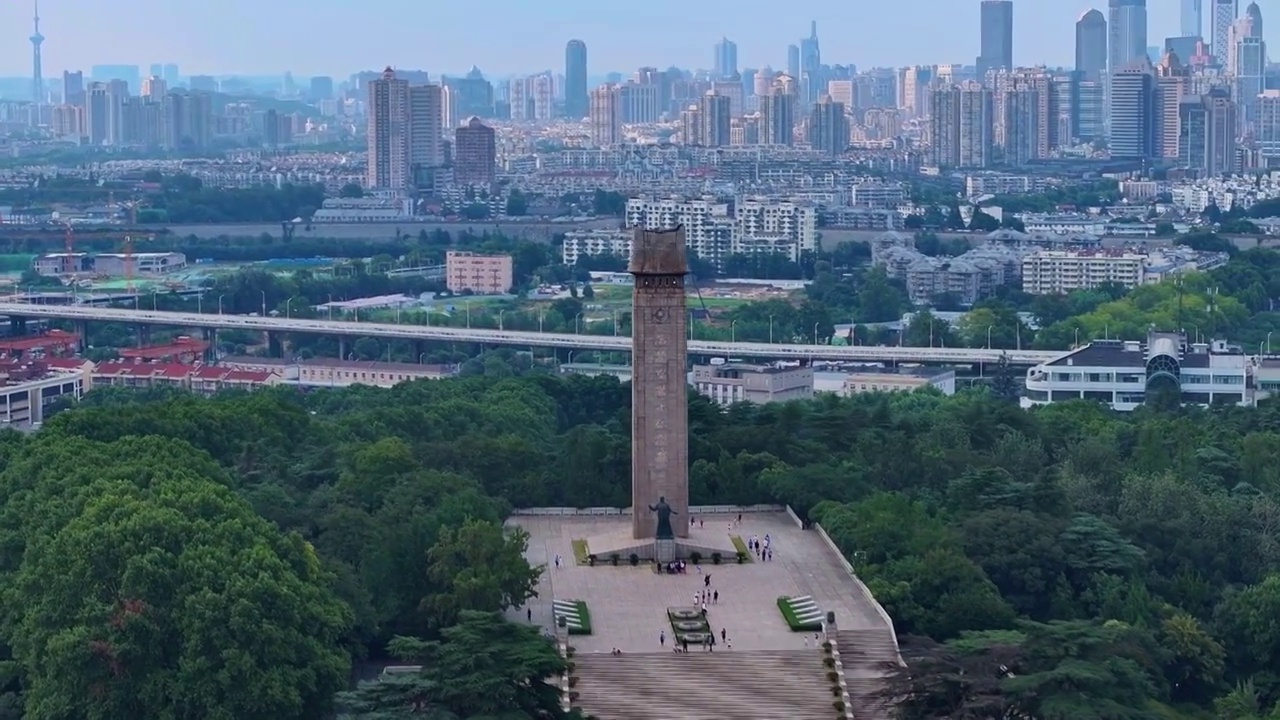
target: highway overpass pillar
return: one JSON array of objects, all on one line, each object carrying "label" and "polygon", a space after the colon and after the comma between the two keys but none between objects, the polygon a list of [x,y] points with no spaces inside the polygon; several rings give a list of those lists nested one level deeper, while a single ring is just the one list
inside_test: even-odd
[{"label": "highway overpass pillar", "polygon": [[217,361],[217,332],[216,328],[205,328],[202,330],[203,338],[208,344],[204,354],[204,361],[208,363],[213,363]]},{"label": "highway overpass pillar", "polygon": [[147,324],[138,324],[138,347],[142,347],[150,344],[151,336],[151,326]]},{"label": "highway overpass pillar", "polygon": [[10,316],[10,336],[17,337],[25,335],[27,331],[27,319],[23,317],[18,317]]},{"label": "highway overpass pillar", "polygon": [[343,360],[347,359],[347,354],[345,338],[339,336],[338,341],[338,352],[339,360]]},{"label": "highway overpass pillar", "polygon": [[74,330],[79,339],[79,346],[81,350],[88,347],[90,343],[89,338],[89,322],[86,320],[77,320],[74,324]]},{"label": "highway overpass pillar", "polygon": [[422,363],[426,352],[426,343],[421,340],[414,341],[412,346],[413,350],[413,362]]},{"label": "highway overpass pillar", "polygon": [[283,357],[283,341],[279,333],[267,331],[267,338],[268,356],[275,358]]}]

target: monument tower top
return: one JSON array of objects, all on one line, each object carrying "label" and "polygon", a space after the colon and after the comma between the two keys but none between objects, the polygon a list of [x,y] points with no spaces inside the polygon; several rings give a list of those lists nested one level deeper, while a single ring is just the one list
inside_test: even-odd
[{"label": "monument tower top", "polygon": [[684,232],[682,228],[678,227],[670,230],[652,231],[637,229],[634,236],[632,253],[627,271],[633,275],[684,275],[688,273],[688,266]]}]

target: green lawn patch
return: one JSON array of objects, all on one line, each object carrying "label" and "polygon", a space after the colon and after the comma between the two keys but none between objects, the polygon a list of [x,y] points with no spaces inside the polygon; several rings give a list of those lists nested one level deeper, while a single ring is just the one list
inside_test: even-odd
[{"label": "green lawn patch", "polygon": [[746,543],[741,536],[733,535],[731,540],[739,556],[741,562],[753,562],[753,557]]},{"label": "green lawn patch", "polygon": [[572,542],[572,547],[575,560],[577,564],[582,565],[588,564],[589,550],[586,539],[574,539]]},{"label": "green lawn patch", "polygon": [[811,596],[790,597],[782,596],[777,599],[777,603],[782,615],[790,628],[794,632],[815,632],[822,630],[823,613]]},{"label": "green lawn patch", "polygon": [[565,617],[568,634],[573,635],[592,635],[592,629],[589,612],[586,603],[580,600],[554,600],[553,605],[553,610],[557,626],[560,618]]}]

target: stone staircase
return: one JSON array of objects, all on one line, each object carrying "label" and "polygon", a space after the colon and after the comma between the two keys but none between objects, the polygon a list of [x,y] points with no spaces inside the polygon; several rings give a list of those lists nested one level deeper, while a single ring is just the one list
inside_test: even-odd
[{"label": "stone staircase", "polygon": [[612,655],[605,653],[579,654],[575,656],[578,698],[572,705],[601,720],[739,720],[831,720],[838,715],[821,650],[760,651],[722,650],[714,652],[691,648],[689,654],[655,653]]},{"label": "stone staircase", "polygon": [[867,630],[838,630],[836,636],[855,720],[890,720],[889,702],[882,694],[886,684],[884,678],[885,673],[899,662],[893,631],[888,628]]}]

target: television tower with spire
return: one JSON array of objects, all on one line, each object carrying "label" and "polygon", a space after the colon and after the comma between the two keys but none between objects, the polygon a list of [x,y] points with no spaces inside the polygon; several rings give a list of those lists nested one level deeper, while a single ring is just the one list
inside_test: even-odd
[{"label": "television tower with spire", "polygon": [[39,104],[44,101],[44,84],[42,72],[41,46],[45,38],[40,32],[39,25],[38,0],[34,0],[34,34],[29,38],[32,45],[33,59],[33,75],[32,98],[34,103]]}]

